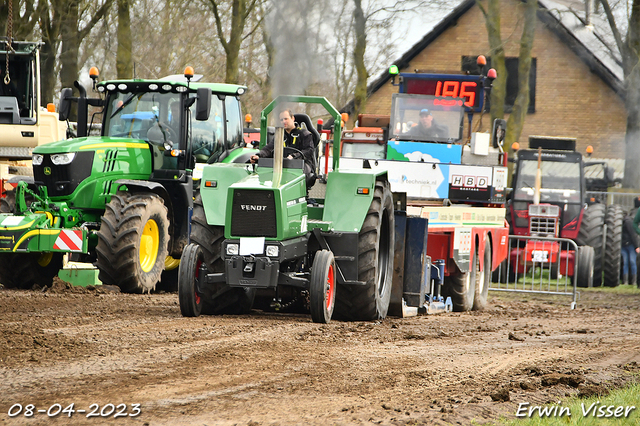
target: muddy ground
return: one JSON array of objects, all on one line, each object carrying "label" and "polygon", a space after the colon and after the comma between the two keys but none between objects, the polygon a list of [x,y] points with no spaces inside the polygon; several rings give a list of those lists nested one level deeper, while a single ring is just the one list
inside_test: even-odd
[{"label": "muddy ground", "polygon": [[[570,310],[568,297],[527,297],[490,293],[490,306],[483,312],[458,313],[369,322],[314,324],[307,315],[253,311],[252,315],[186,318],[180,316],[177,294],[129,295],[103,289],[70,288],[58,283],[47,291],[0,290],[0,424],[155,425],[443,425],[494,424],[502,417],[514,419],[519,402],[540,405],[566,400],[568,395],[602,393],[633,380],[640,369],[640,290],[623,296],[597,291],[582,292],[577,310]],[[9,416],[30,403],[52,414],[74,403],[73,409],[88,411],[51,417],[45,412]],[[140,404],[138,416],[113,418],[111,403],[122,414],[136,414],[135,404]],[[638,410],[630,413],[629,422],[640,422]],[[91,409],[106,417],[86,418]]]}]

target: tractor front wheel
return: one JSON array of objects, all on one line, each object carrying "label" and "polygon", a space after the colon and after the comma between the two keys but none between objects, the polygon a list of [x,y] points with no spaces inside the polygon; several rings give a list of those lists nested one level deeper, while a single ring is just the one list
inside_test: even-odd
[{"label": "tractor front wheel", "polygon": [[583,217],[576,242],[580,246],[591,246],[594,251],[594,260],[593,287],[599,287],[602,283],[602,277],[604,258],[604,251],[603,234],[604,230],[606,206],[603,204],[591,204],[584,210]]},{"label": "tractor front wheel", "polygon": [[610,287],[614,287],[618,286],[620,282],[622,229],[624,214],[622,207],[619,205],[612,205],[608,207],[605,218],[606,228],[605,248],[603,260],[603,266],[604,276],[603,281],[605,286]]},{"label": "tractor front wheel", "polygon": [[97,257],[97,266],[99,270],[99,278],[103,284],[120,286],[121,291],[128,293],[137,293],[152,292],[160,279],[168,253],[169,231],[170,224],[167,211],[162,199],[154,194],[133,194],[120,193],[112,196],[110,201],[106,206],[98,234]]},{"label": "tractor front wheel", "polygon": [[335,262],[333,253],[328,250],[321,250],[316,253],[313,263],[310,281],[310,311],[313,322],[318,323],[329,323],[332,316],[335,304],[335,287],[336,283],[335,274]]},{"label": "tractor front wheel", "polygon": [[577,268],[571,281],[577,280],[577,287],[593,287],[594,269],[594,251],[592,247],[588,246],[578,246],[576,256],[578,260],[577,264]]},{"label": "tractor front wheel", "polygon": [[179,267],[178,278],[178,292],[181,314],[186,317],[196,317],[201,314],[203,305],[201,294],[198,288],[198,281],[201,269],[204,259],[202,250],[198,244],[189,244],[183,251]]},{"label": "tractor front wheel", "polygon": [[[222,256],[222,244],[224,240],[224,227],[209,225],[206,220],[205,212],[200,195],[195,198],[192,218],[190,240],[200,246],[204,262],[209,272],[214,273],[224,272],[225,268]],[[255,288],[230,287],[225,283],[206,284],[205,288],[201,288],[203,301],[202,314],[249,314],[252,308],[256,292]]]}]

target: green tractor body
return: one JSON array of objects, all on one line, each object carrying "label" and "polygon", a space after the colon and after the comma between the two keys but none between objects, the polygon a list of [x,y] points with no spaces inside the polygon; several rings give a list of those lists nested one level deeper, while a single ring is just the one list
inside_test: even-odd
[{"label": "green tractor body", "polygon": [[[0,205],[0,282],[8,286],[29,287],[33,284],[47,285],[62,266],[62,253],[73,253],[74,260],[94,263],[100,271],[99,278],[105,284],[118,285],[123,291],[142,292],[154,289],[165,269],[176,268],[183,249],[188,242],[189,220],[198,183],[194,176],[205,162],[245,162],[252,151],[243,149],[241,112],[239,98],[246,88],[234,85],[196,83],[177,80],[123,80],[102,82],[96,86],[101,98],[87,99],[85,89],[76,82],[80,95],[74,98],[70,89],[64,89],[61,96],[60,119],[67,120],[72,102],[78,102],[78,137],[36,147],[33,151],[33,181],[26,179]],[[102,116],[100,136],[91,136],[86,118],[89,105],[95,107]],[[11,266],[18,260],[33,269],[26,276]]]},{"label": "green tractor body", "polygon": [[[280,96],[261,113],[261,146],[267,143],[267,117],[277,104],[284,102],[316,103],[323,105],[335,120],[334,137],[334,171],[328,174],[325,184],[319,181],[315,184],[324,187],[324,198],[308,199],[302,158],[287,160],[279,143],[275,144],[274,158],[261,158],[257,166],[230,164],[215,164],[204,166],[201,193],[195,204],[192,222],[191,244],[184,250],[179,273],[179,289],[181,312],[186,316],[196,316],[201,313],[248,312],[254,301],[270,308],[282,309],[293,306],[310,311],[315,322],[328,322],[335,311],[337,317],[348,319],[379,319],[386,315],[389,302],[393,259],[393,203],[384,172],[369,170],[343,170],[339,169],[340,114],[324,98],[305,96]],[[283,134],[276,132],[275,141],[281,140]]]}]

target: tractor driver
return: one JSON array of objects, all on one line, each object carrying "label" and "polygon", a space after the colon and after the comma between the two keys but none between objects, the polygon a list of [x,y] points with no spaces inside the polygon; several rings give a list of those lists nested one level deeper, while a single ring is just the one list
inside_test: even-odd
[{"label": "tractor driver", "polygon": [[434,120],[433,116],[429,110],[425,108],[420,111],[419,123],[409,130],[409,135],[422,139],[427,139],[431,138],[444,139],[448,139],[448,130],[443,126],[438,125]]},{"label": "tractor driver", "polygon": [[[288,159],[302,158],[304,161],[304,171],[308,188],[312,187],[315,180],[315,149],[312,135],[307,129],[303,129],[297,126],[295,121],[293,112],[289,109],[281,112],[279,116],[280,121],[284,127],[284,146],[294,148],[300,151],[287,155]],[[259,157],[266,158],[273,158],[274,142],[270,142],[259,152],[255,155],[251,156],[251,163],[257,162]]]}]

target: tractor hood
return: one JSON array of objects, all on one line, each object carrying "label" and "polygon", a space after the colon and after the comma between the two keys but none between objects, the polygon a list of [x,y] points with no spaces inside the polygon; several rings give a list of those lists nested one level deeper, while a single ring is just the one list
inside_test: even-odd
[{"label": "tractor hood", "polygon": [[87,150],[110,149],[117,148],[150,149],[149,144],[143,140],[137,139],[110,137],[101,137],[92,136],[88,137],[84,137],[59,141],[36,147],[33,151],[34,154],[51,154],[71,152],[77,152]]}]

